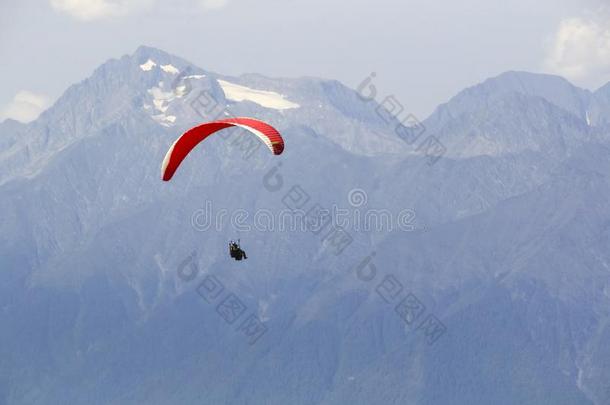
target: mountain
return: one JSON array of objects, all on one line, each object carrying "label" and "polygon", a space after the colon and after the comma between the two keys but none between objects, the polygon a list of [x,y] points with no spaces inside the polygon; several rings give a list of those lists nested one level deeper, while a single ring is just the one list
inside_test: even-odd
[{"label": "mountain", "polygon": [[[80,403],[331,404],[411,403],[418,404],[605,404],[610,402],[610,354],[608,350],[610,287],[609,87],[592,92],[580,89],[560,77],[511,71],[460,92],[417,126],[399,126],[399,120],[380,112],[380,105],[336,81],[315,78],[277,79],[254,74],[232,77],[211,72],[155,48],[139,47],[134,54],[104,63],[87,79],[70,87],[51,108],[30,124],[0,122],[0,398],[0,404]],[[256,116],[275,125],[285,138],[286,151],[278,158],[233,130],[213,137],[192,152],[169,184],[160,181],[160,166],[167,149],[181,132],[199,122],[227,116]],[[332,209],[340,231],[300,229],[294,204],[309,212],[317,206]],[[248,261],[229,262],[226,241],[239,238],[248,254]],[[334,237],[345,231],[352,241],[341,249]],[[429,141],[436,140],[443,146],[431,153]],[[239,313],[226,312],[228,302]]]},{"label": "mountain", "polygon": [[598,125],[610,125],[610,82],[596,91],[593,96],[594,99],[592,103],[591,114],[591,120],[595,120]]}]

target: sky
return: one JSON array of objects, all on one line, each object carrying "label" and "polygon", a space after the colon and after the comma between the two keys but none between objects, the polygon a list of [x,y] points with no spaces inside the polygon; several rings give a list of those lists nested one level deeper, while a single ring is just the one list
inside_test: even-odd
[{"label": "sky", "polygon": [[11,118],[26,122],[33,120],[71,85],[88,77],[96,67],[109,59],[132,53],[140,45],[153,46],[182,57],[207,70],[230,75],[256,72],[272,77],[313,76],[339,80],[354,89],[373,72],[380,96],[394,95],[408,111],[423,119],[462,89],[509,70],[519,70],[562,75],[578,86],[594,90],[610,81],[610,0],[464,0],[374,0],[174,0],[0,0],[0,120]]}]

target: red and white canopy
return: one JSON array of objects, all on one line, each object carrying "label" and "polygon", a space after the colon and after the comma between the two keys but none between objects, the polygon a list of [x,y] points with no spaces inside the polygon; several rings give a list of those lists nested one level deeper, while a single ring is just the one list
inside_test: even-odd
[{"label": "red and white canopy", "polygon": [[192,149],[209,136],[223,129],[231,127],[240,127],[252,133],[262,140],[265,145],[270,149],[273,154],[280,155],[284,149],[284,143],[283,139],[278,131],[267,123],[251,118],[233,118],[209,122],[195,127],[187,131],[175,141],[168,151],[163,162],[161,171],[163,181],[169,181],[181,163],[186,157]]}]

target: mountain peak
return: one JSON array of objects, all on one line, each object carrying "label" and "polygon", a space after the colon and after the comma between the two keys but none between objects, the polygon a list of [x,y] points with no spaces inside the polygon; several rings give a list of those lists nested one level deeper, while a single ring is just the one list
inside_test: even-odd
[{"label": "mountain peak", "polygon": [[610,98],[610,82],[607,83],[596,90],[595,93],[597,95],[606,95],[606,97]]},{"label": "mountain peak", "polygon": [[158,48],[153,47],[145,45],[140,45],[135,51],[132,55],[132,57],[137,58],[151,58],[155,57],[163,59],[173,58],[174,56]]},{"label": "mountain peak", "polygon": [[[160,49],[144,45],[140,45],[132,55],[125,56],[130,59],[133,63],[143,67],[141,68],[146,71],[155,67],[166,70],[166,71],[171,70],[174,74],[188,67],[195,68],[195,65],[188,61],[180,57],[171,54]],[[164,69],[162,66],[168,66]]]},{"label": "mountain peak", "polygon": [[546,74],[517,71],[507,71],[497,76],[490,78],[459,93],[448,102],[440,107],[441,110],[449,108],[455,114],[477,111],[488,105],[491,100],[498,100],[517,95],[528,97],[540,98],[580,118],[584,119],[592,95],[590,91],[576,87],[567,80],[559,76]]},{"label": "mountain peak", "polygon": [[510,70],[488,79],[484,83],[488,81],[502,81],[508,83],[518,83],[521,85],[526,86],[532,83],[539,83],[541,82],[559,84],[574,87],[568,80],[560,76],[552,74],[532,72],[514,70]]},{"label": "mountain peak", "polygon": [[476,89],[483,89],[487,92],[492,92],[501,95],[508,93],[519,93],[528,96],[540,97],[571,112],[580,111],[582,106],[582,101],[590,96],[591,92],[577,87],[564,78],[556,75],[516,71],[509,71],[489,79],[474,87]]}]

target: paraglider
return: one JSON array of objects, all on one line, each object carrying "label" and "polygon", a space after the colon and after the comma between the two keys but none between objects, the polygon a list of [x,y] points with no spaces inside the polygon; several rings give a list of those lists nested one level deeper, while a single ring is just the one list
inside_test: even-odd
[{"label": "paraglider", "polygon": [[189,153],[201,142],[211,135],[223,129],[231,127],[239,127],[244,129],[261,139],[274,155],[280,155],[284,149],[284,141],[279,132],[269,124],[255,119],[242,117],[243,118],[232,118],[205,123],[195,127],[187,131],[176,140],[169,149],[163,161],[161,171],[163,181],[169,181],[173,176],[179,166]]},{"label": "paraglider", "polygon": [[[239,127],[244,129],[261,139],[274,155],[280,155],[284,149],[284,141],[279,132],[269,124],[256,119],[243,117],[241,118],[232,118],[205,123],[190,129],[180,136],[172,145],[166,154],[162,164],[161,173],[163,181],[169,181],[185,158],[195,147],[209,136],[223,129],[233,127]],[[230,257],[238,261],[247,258],[246,252],[241,248],[239,242],[229,241],[229,253]]]},{"label": "paraglider", "polygon": [[244,250],[242,250],[240,244],[239,239],[238,242],[230,241],[229,244],[229,255],[237,261],[241,261],[243,259],[247,259],[247,256]]}]

